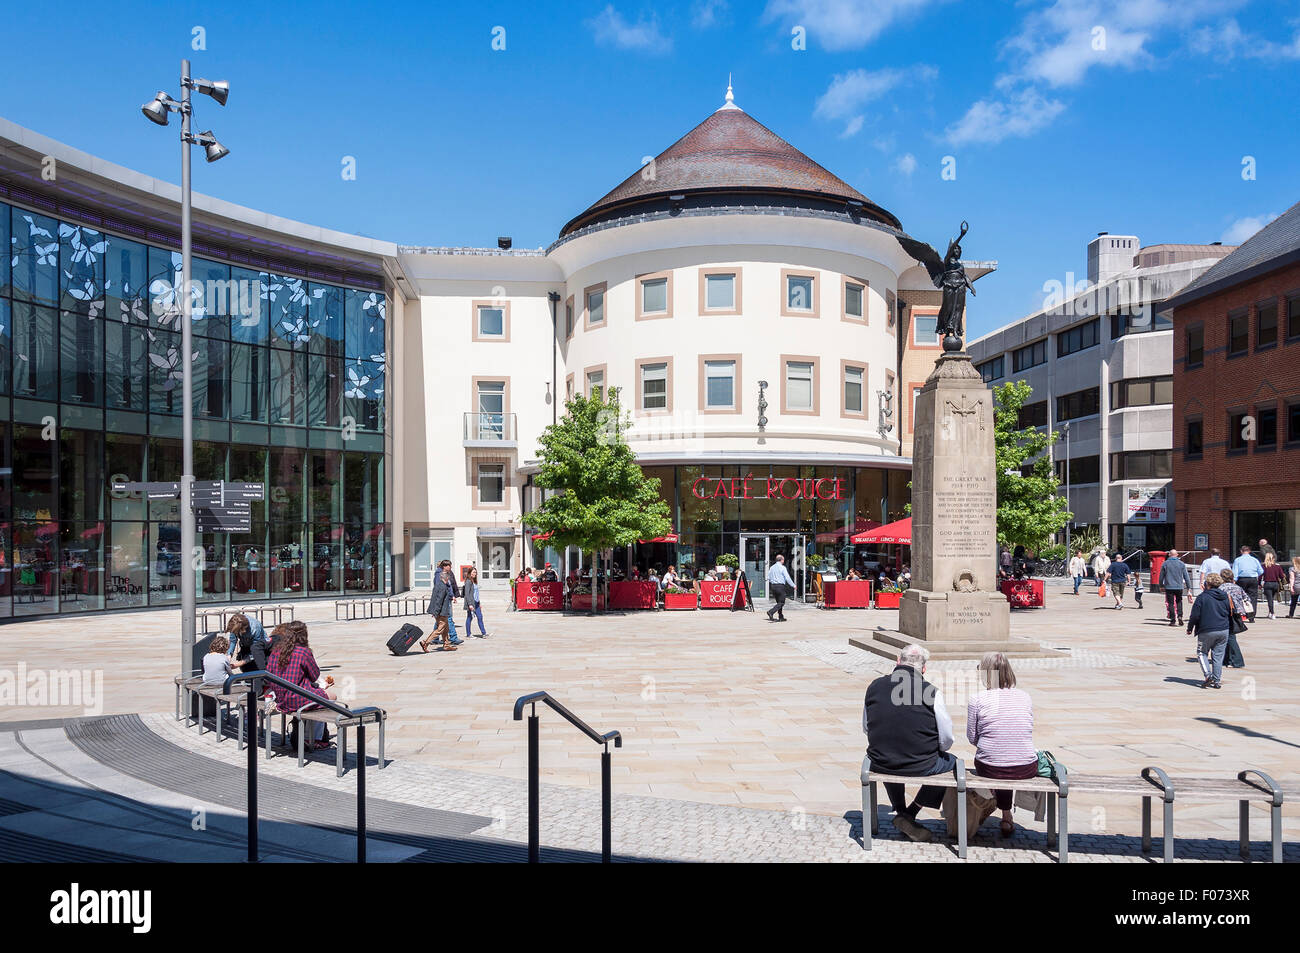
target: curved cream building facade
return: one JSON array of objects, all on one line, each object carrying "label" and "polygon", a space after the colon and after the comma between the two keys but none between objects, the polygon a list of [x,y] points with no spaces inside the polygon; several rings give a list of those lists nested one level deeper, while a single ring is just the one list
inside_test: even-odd
[{"label": "curved cream building facade", "polygon": [[614,555],[620,569],[677,563],[707,567],[722,553],[736,553],[755,570],[783,552],[800,575],[811,555],[845,565],[880,558],[847,546],[851,533],[901,517],[908,499],[910,379],[920,385],[933,359],[923,319],[937,310],[938,297],[924,271],[900,249],[898,220],[734,106],[728,103],[566,225],[547,250],[402,248],[401,270],[415,286],[393,345],[404,370],[396,413],[395,467],[405,480],[394,506],[407,534],[411,584],[422,587],[439,558],[476,565],[498,584],[526,565],[572,565],[578,554],[549,550],[527,530],[527,513],[541,502],[533,478],[538,434],[562,414],[566,396],[616,387],[633,423],[627,436],[644,468],[659,479],[674,516],[675,541],[647,543]]}]

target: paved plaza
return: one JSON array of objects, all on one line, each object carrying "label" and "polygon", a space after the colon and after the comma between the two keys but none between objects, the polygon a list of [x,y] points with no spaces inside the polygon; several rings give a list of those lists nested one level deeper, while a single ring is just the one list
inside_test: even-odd
[{"label": "paved plaza", "polygon": [[[850,645],[849,638],[897,621],[896,611],[793,609],[786,624],[768,622],[762,612],[627,613],[596,616],[506,612],[504,593],[485,605],[491,637],[470,640],[457,652],[390,656],[383,645],[398,621],[335,622],[333,603],[300,603],[318,659],[354,703],[389,710],[388,768],[368,771],[374,860],[517,859],[526,835],[526,731],[511,715],[515,697],[547,689],[599,731],[619,729],[625,742],[613,755],[615,854],[624,859],[731,860],[956,860],[951,842],[917,845],[901,840],[883,816],[876,850],[860,848],[861,704],[866,683],[890,664]],[[25,837],[47,849],[108,850],[102,830],[130,830],[115,851],[162,860],[184,839],[187,858],[236,859],[242,850],[243,760],[232,738],[218,744],[173,718],[179,613],[168,611],[16,623],[0,629],[0,670],[77,669],[103,672],[102,710],[44,705],[0,706],[0,800],[11,806],[0,821],[0,848],[15,852]],[[1231,777],[1248,766],[1270,773],[1293,801],[1300,790],[1300,708],[1290,694],[1299,674],[1300,620],[1259,621],[1241,641],[1249,667],[1225,672],[1223,691],[1202,690],[1189,636],[1162,623],[1159,596],[1117,612],[1091,591],[1074,598],[1061,581],[1049,581],[1047,609],[1013,612],[1012,636],[1040,641],[1065,655],[1017,662],[1020,683],[1035,699],[1035,742],[1077,773],[1132,775],[1151,764],[1177,776]],[[330,751],[300,770],[289,756],[261,763],[271,788],[263,791],[265,853],[276,859],[350,859],[355,771],[336,779]],[[543,842],[558,860],[599,856],[599,748],[548,710],[542,709]],[[1071,798],[1072,860],[1140,861],[1138,799]],[[1234,860],[1236,855],[1237,806],[1227,803],[1177,806],[1178,859]],[[1023,829],[1008,843],[988,824],[970,850],[974,860],[1051,861],[1042,824],[1020,812]],[[927,674],[945,690],[959,740],[954,750],[970,764],[974,753],[963,737],[971,662],[941,662]],[[194,838],[189,821],[194,804],[202,804],[226,838]],[[1300,819],[1289,805],[1284,809],[1288,861],[1300,857]],[[1261,808],[1252,816],[1257,858],[1263,858],[1268,816]],[[98,836],[71,821],[81,810],[102,818]],[[35,793],[40,784],[57,786],[53,808]],[[305,820],[320,826],[288,837],[289,823]]]}]

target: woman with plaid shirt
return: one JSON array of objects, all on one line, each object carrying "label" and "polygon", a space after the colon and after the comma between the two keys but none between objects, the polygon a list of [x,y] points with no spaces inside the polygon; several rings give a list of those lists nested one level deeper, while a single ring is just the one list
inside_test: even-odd
[{"label": "woman with plaid shirt", "polygon": [[[307,627],[302,621],[278,625],[272,634],[277,644],[268,661],[268,672],[304,689],[302,693],[290,691],[280,686],[275,686],[276,704],[279,710],[292,713],[316,704],[315,699],[323,698],[333,700],[336,696],[316,686],[322,673],[308,644]],[[329,747],[330,743],[324,736],[324,724],[312,724],[312,750]],[[296,720],[290,744],[296,747]]]}]

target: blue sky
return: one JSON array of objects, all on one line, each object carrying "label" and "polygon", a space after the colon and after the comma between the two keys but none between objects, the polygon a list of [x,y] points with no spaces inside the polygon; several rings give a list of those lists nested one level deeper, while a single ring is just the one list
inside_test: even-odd
[{"label": "blue sky", "polygon": [[[1143,243],[1233,241],[1300,200],[1300,9],[1295,2],[1176,0],[874,0],[684,0],[678,3],[482,3],[451,7],[422,3],[151,4],[102,2],[11,5],[4,15],[0,115],[65,143],[173,182],[179,177],[174,133],[147,124],[137,109],[160,88],[175,94],[180,57],[190,55],[197,75],[231,82],[230,104],[197,103],[198,128],[212,128],[233,154],[214,166],[196,165],[195,188],[212,195],[307,222],[410,244],[493,245],[497,235],[512,235],[518,248],[546,245],[565,222],[720,106],[730,71],[740,107],[895,214],[910,233],[941,247],[963,217],[971,222],[966,256],[1000,261],[971,302],[970,331],[979,334],[1039,307],[1044,281],[1086,272],[1085,243],[1099,231],[1137,234]],[[340,176],[344,156],[356,157],[356,180]],[[955,179],[941,178],[945,155],[955,159]],[[202,27],[206,50],[192,50],[194,28]],[[496,27],[504,28],[505,50],[492,49]],[[1253,157],[1254,178],[1242,178],[1246,157]]]}]

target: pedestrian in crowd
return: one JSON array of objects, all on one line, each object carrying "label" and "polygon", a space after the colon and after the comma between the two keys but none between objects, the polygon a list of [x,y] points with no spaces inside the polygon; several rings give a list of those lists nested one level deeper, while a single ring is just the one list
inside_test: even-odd
[{"label": "pedestrian in crowd", "polygon": [[1229,563],[1221,557],[1219,549],[1213,547],[1210,551],[1211,555],[1201,563],[1201,571],[1202,579],[1212,573],[1218,573],[1225,569],[1230,569],[1231,567]]},{"label": "pedestrian in crowd", "polygon": [[[271,640],[260,621],[255,617],[251,618],[242,612],[237,612],[231,618],[227,625],[226,631],[230,638],[230,655],[236,666],[243,670],[266,671],[271,647]],[[254,692],[260,696],[263,691],[262,679],[254,679]]]},{"label": "pedestrian in crowd", "polygon": [[466,615],[466,628],[467,636],[472,636],[472,627],[473,621],[476,617],[480,628],[480,638],[488,636],[485,628],[481,608],[481,590],[478,580],[478,571],[476,566],[470,568],[466,578],[464,594]]},{"label": "pedestrian in crowd", "polygon": [[1132,571],[1125,561],[1121,553],[1117,551],[1107,565],[1106,575],[1112,594],[1115,600],[1115,609],[1123,609],[1123,597],[1125,589]]},{"label": "pedestrian in crowd", "polygon": [[1171,549],[1161,568],[1158,583],[1164,593],[1166,611],[1170,626],[1182,624],[1183,618],[1183,593],[1190,590],[1190,577],[1177,549]]},{"label": "pedestrian in crowd", "polygon": [[1244,632],[1248,611],[1248,603],[1244,590],[1236,583],[1231,569],[1224,569],[1218,574],[1221,581],[1220,587],[1228,596],[1232,606],[1235,622],[1228,627],[1228,645],[1226,651],[1224,664],[1228,667],[1245,667],[1244,658],[1238,642],[1238,632]]},{"label": "pedestrian in crowd", "polygon": [[1245,592],[1249,602],[1249,621],[1254,623],[1256,614],[1260,583],[1264,567],[1252,553],[1248,545],[1242,545],[1240,549],[1240,555],[1235,559],[1231,568],[1236,584]]},{"label": "pedestrian in crowd", "polygon": [[463,644],[463,640],[459,638],[455,621],[454,602],[461,597],[461,592],[455,577],[451,560],[445,558],[440,564],[440,569],[445,570],[447,577],[451,594],[452,608],[448,615],[448,623],[451,646],[457,646]]},{"label": "pedestrian in crowd", "polygon": [[228,651],[230,647],[230,641],[224,635],[216,635],[209,645],[209,651],[203,657],[202,663],[203,667],[202,685],[207,686],[224,685],[226,678],[233,674],[233,667]]},{"label": "pedestrian in crowd", "polygon": [[1137,607],[1142,610],[1143,606],[1143,598],[1145,591],[1143,583],[1141,570],[1134,570],[1132,574],[1133,580],[1133,593]]},{"label": "pedestrian in crowd", "polygon": [[1092,566],[1098,590],[1106,580],[1106,575],[1110,565],[1110,559],[1103,549],[1098,549],[1094,554],[1092,561]]},{"label": "pedestrian in crowd", "polygon": [[1004,578],[1010,578],[1012,571],[1012,556],[1011,552],[1007,547],[1002,547],[999,559],[999,568]]},{"label": "pedestrian in crowd", "polygon": [[533,580],[533,570],[529,567],[525,567],[518,576],[516,581],[519,583],[531,583]]},{"label": "pedestrian in crowd", "polygon": [[[278,710],[286,712],[296,712],[318,707],[316,699],[334,700],[336,696],[318,684],[321,679],[321,669],[309,645],[306,623],[297,620],[276,627],[285,631],[269,661],[268,671],[295,686],[296,692],[279,687],[275,688]],[[324,723],[310,723],[311,736],[306,750],[322,750],[331,746]],[[297,747],[298,720],[294,719],[290,739],[290,747]]]},{"label": "pedestrian in crowd", "polygon": [[1277,554],[1275,549],[1268,543],[1267,539],[1260,538],[1259,543],[1260,559],[1262,559],[1270,554],[1274,557],[1274,561],[1277,562]]},{"label": "pedestrian in crowd", "polygon": [[1073,581],[1073,594],[1077,597],[1086,571],[1086,563],[1084,559],[1082,550],[1076,550],[1069,563],[1068,569]]},{"label": "pedestrian in crowd", "polygon": [[[967,740],[975,746],[975,773],[981,777],[998,780],[1030,779],[1038,777],[1038,756],[1032,740],[1033,706],[1029,694],[1016,687],[1016,678],[1009,660],[1001,653],[985,653],[978,666],[979,690],[967,703]],[[1012,789],[995,789],[996,808],[1003,812],[999,831],[1004,838],[1014,834]]]},{"label": "pedestrian in crowd", "polygon": [[1275,553],[1271,549],[1264,554],[1263,570],[1261,576],[1261,582],[1268,608],[1268,619],[1273,621],[1276,617],[1274,604],[1286,580],[1286,573],[1283,567],[1277,564]]},{"label": "pedestrian in crowd", "polygon": [[559,581],[558,575],[550,562],[546,562],[541,577],[540,581],[549,582],[555,582]]},{"label": "pedestrian in crowd", "polygon": [[456,651],[456,646],[451,643],[449,633],[449,621],[452,611],[452,589],[449,569],[440,567],[435,579],[434,586],[428,609],[429,614],[435,617],[435,626],[430,635],[420,642],[423,651],[428,653],[430,641],[442,641],[442,651]]},{"label": "pedestrian in crowd", "polygon": [[1292,564],[1290,570],[1290,581],[1289,585],[1290,597],[1290,605],[1288,613],[1288,619],[1294,618],[1297,605],[1300,600],[1300,555],[1292,556]]},{"label": "pedestrian in crowd", "polygon": [[[868,742],[867,754],[872,770],[920,778],[948,774],[954,770],[956,760],[949,752],[954,740],[951,718],[944,703],[942,692],[923,678],[929,655],[928,649],[910,643],[902,649],[893,672],[873,680],[865,693],[862,726]],[[894,826],[912,841],[927,842],[932,834],[914,820],[922,808],[940,808],[944,800],[944,787],[922,785],[911,805],[907,805],[904,784],[888,783],[883,786],[895,812]],[[863,817],[864,826],[870,824],[872,819]]]},{"label": "pedestrian in crowd", "polygon": [[[767,615],[769,621],[787,621],[784,615],[784,605],[786,600],[794,591],[794,583],[786,568],[783,554],[778,554],[774,563],[768,568],[767,577],[769,593],[775,600],[773,607],[768,610]],[[773,619],[774,612],[778,618]]]},{"label": "pedestrian in crowd", "polygon": [[1230,620],[1233,610],[1230,599],[1221,589],[1221,577],[1216,573],[1209,573],[1202,581],[1203,588],[1193,604],[1188,618],[1187,633],[1197,635],[1197,657],[1204,676],[1202,688],[1221,688],[1221,676],[1229,634]]}]

